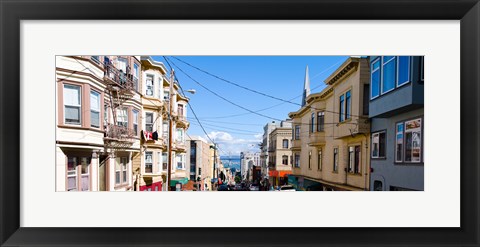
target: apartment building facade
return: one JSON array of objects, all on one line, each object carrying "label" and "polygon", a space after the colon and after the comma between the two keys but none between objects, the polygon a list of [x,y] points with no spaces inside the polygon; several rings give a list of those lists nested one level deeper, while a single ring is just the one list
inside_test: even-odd
[{"label": "apartment building facade", "polygon": [[131,56],[56,56],[56,95],[57,99],[56,118],[56,191],[128,191],[133,189],[132,176],[132,160],[140,151],[140,133],[138,129],[139,118],[135,113],[140,112],[142,108],[138,89],[140,77],[140,62],[139,57]]},{"label": "apartment building facade", "polygon": [[261,171],[262,175],[268,177],[269,175],[269,171],[268,164],[269,156],[270,134],[279,124],[278,122],[272,121],[271,123],[267,123],[264,127],[263,137],[260,149],[261,149],[260,157],[260,161]]},{"label": "apartment building facade", "polygon": [[201,138],[193,136],[187,138],[187,148],[186,152],[187,156],[187,160],[186,167],[189,172],[189,180],[194,181],[198,184],[199,188],[196,189],[203,191],[208,191],[212,190],[212,185],[211,181],[214,176],[214,155],[212,152],[212,144],[205,141]]},{"label": "apartment building facade", "polygon": [[372,144],[371,157],[371,177],[370,186],[371,190],[384,191],[424,190],[424,150],[423,146],[424,126],[424,56],[371,56],[370,60],[371,74],[371,87],[370,94],[369,115],[371,122],[371,140]]},{"label": "apartment building facade", "polygon": [[[260,159],[261,153],[259,152],[251,153],[253,152],[241,152],[240,155],[240,162],[241,170],[242,180],[251,180],[253,177],[253,171],[254,169],[257,173],[258,172],[259,168],[261,173],[261,169],[260,167],[261,163]],[[258,170],[257,168],[253,167],[258,167]]]},{"label": "apartment building facade", "polygon": [[325,80],[327,87],[319,93],[310,94],[308,76],[308,69],[305,77],[304,104],[298,111],[289,113],[289,116],[292,120],[292,174],[289,178],[289,183],[293,184],[298,190],[323,190],[327,191],[348,190],[369,190],[369,181],[370,145],[369,141],[370,125],[368,119],[369,101],[368,95],[370,83],[370,70],[367,58],[350,57]]},{"label": "apartment building facade", "polygon": [[291,164],[292,156],[291,144],[292,132],[292,123],[288,120],[286,121],[282,121],[279,126],[274,129],[269,135],[268,165],[269,170],[268,175],[270,185],[275,186],[279,186],[284,185],[288,183],[288,175],[292,173],[292,168]]},{"label": "apartment building facade", "polygon": [[[188,99],[180,94],[178,83],[172,79],[170,74],[163,63],[156,61],[151,56],[141,56],[141,81],[140,85],[142,109],[140,115],[143,120],[141,124],[142,129],[141,142],[142,152],[134,160],[135,182],[136,190],[143,191],[151,191],[168,190],[168,186],[173,190],[181,189],[188,181],[188,175],[186,169],[186,150],[185,137],[189,124],[186,118],[186,107],[188,103]],[[169,143],[170,119],[172,122],[172,149],[171,156],[169,156]],[[171,163],[171,181],[167,186],[168,166],[169,160]],[[172,80],[174,85],[169,86]],[[169,116],[171,109],[171,119]]]}]

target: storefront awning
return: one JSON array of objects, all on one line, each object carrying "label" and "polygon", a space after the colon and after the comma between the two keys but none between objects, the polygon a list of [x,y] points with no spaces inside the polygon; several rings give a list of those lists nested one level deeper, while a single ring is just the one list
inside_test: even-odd
[{"label": "storefront awning", "polygon": [[188,178],[174,178],[176,179],[171,179],[170,184],[170,186],[174,186],[178,183],[182,184],[183,185],[184,185],[189,181]]},{"label": "storefront awning", "polygon": [[269,171],[269,176],[272,177],[287,177],[287,175],[292,174],[292,171],[285,171],[271,170],[273,171]]}]

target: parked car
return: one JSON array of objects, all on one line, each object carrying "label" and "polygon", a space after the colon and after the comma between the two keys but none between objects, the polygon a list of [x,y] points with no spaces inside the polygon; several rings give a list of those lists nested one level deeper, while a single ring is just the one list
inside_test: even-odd
[{"label": "parked car", "polygon": [[259,186],[257,185],[251,185],[249,188],[250,191],[259,191]]},{"label": "parked car", "polygon": [[218,191],[229,191],[229,187],[227,185],[223,184],[218,187]]},{"label": "parked car", "polygon": [[280,191],[296,191],[294,187],[291,185],[284,185],[280,187]]}]

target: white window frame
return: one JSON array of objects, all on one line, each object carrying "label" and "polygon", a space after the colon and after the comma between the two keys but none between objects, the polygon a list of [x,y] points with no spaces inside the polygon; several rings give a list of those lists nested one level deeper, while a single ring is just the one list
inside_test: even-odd
[{"label": "white window frame", "polygon": [[[64,90],[63,94],[64,100],[64,124],[69,125],[82,125],[82,87],[77,85],[68,84],[64,84],[63,90]],[[78,97],[79,103],[76,105],[69,105],[65,103],[65,88],[68,87],[78,89]],[[66,115],[66,108],[68,107],[73,107],[78,108],[79,114],[79,122],[77,123],[71,122],[67,122]]]},{"label": "white window frame", "polygon": [[[96,128],[100,128],[101,124],[101,112],[100,108],[101,94],[98,92],[94,90],[91,90],[90,95],[90,127]],[[95,93],[98,98],[98,108],[96,109],[93,108],[92,99],[92,95],[95,95]],[[93,117],[93,113],[98,113],[98,126],[94,126],[92,122]]]},{"label": "white window frame", "polygon": [[380,57],[382,58],[381,69],[382,67],[381,74],[381,82],[380,95],[382,95],[392,91],[396,89],[397,79],[398,70],[397,72],[397,66],[394,67],[395,71],[394,72],[394,80],[395,80],[393,88],[387,91],[383,92],[384,83],[383,76],[384,72],[384,68],[386,65],[394,60],[398,63],[397,58],[396,56],[391,56],[393,57],[389,60],[385,62],[384,60],[384,56]]},{"label": "white window frame", "polygon": [[[371,157],[376,159],[377,158],[386,158],[386,146],[387,148],[386,139],[386,131],[380,131],[372,133],[372,140]],[[380,134],[382,134],[382,132],[385,136],[385,141],[384,146],[385,144],[384,151],[385,149],[385,154],[384,156],[380,156]],[[374,144],[377,143],[378,145],[378,150],[377,155],[374,155]],[[378,138],[378,142],[376,142],[376,138]]]},{"label": "white window frame", "polygon": [[161,173],[163,170],[163,166],[162,168],[163,163],[163,159],[162,161],[163,155],[162,157],[163,153],[164,152],[157,152],[157,160],[156,164],[157,168],[157,173]]},{"label": "white window frame", "polygon": [[[151,151],[147,151],[146,153],[145,151],[144,166],[144,170],[145,174],[153,174],[154,171],[153,166],[154,160],[153,155],[155,154]],[[147,166],[151,167],[151,171],[149,173],[147,170]],[[150,161],[148,158],[146,157],[150,157]],[[146,165],[149,164],[151,165]]]},{"label": "white window frame", "polygon": [[380,76],[378,88],[378,95],[374,96],[373,95],[373,87],[371,81],[370,84],[370,100],[376,99],[382,95],[381,91],[382,79],[382,57],[378,57],[372,62],[371,63],[372,69],[374,63],[378,62],[380,63],[377,69],[372,70],[370,74],[370,78],[374,77],[373,76],[373,73],[377,71],[378,70],[380,70]]},{"label": "white window frame", "polygon": [[[138,86],[140,71],[140,67],[137,63],[133,63],[134,70],[133,73],[133,78],[137,80],[135,80],[134,79],[134,86],[136,91],[138,91]],[[135,82],[136,81],[136,84]]]},{"label": "white window frame", "polygon": [[[145,86],[146,84],[145,91],[145,95],[151,97],[155,97],[154,94],[155,96],[154,86],[155,82],[154,78],[156,77],[152,74],[148,74],[148,72],[145,77]],[[151,86],[148,85],[149,78],[151,78]],[[151,95],[148,94],[149,90],[150,87]]]},{"label": "white window frame", "polygon": [[[396,77],[396,88],[398,88],[411,82],[412,61],[412,56],[397,56],[397,65],[396,72],[397,76]],[[400,83],[400,57],[408,57],[408,77],[407,81],[403,82]]]},{"label": "white window frame", "polygon": [[[178,170],[184,170],[185,168],[185,159],[184,154],[176,154],[176,164],[175,168]],[[178,166],[178,164],[181,164],[181,166]]]},{"label": "white window frame", "polygon": [[[145,131],[150,131],[150,130],[146,127],[151,125],[151,131],[152,133],[154,130],[154,113],[152,112],[145,112]],[[148,119],[147,115],[151,115],[152,116],[151,118],[152,122],[150,123],[147,122],[147,118]]]},{"label": "white window frame", "polygon": [[138,136],[138,123],[139,111],[137,109],[133,109],[132,111],[133,125],[132,124],[133,130],[136,136]]},{"label": "white window frame", "polygon": [[[120,186],[127,185],[129,181],[128,180],[128,158],[126,157],[116,157],[115,160],[115,186]],[[119,173],[119,181],[117,184],[117,173]],[[117,168],[117,164],[119,165]]]},{"label": "white window frame", "polygon": [[[117,126],[122,126],[126,128],[128,128],[128,109],[126,108],[118,108],[120,109],[116,109],[117,116]],[[120,120],[124,120],[125,121],[120,121]],[[126,114],[123,114],[124,113]],[[123,124],[120,124],[121,123]]]},{"label": "white window frame", "polygon": [[[183,128],[177,128],[176,131],[176,141],[179,142],[184,142],[185,140],[184,135],[185,137],[184,130]],[[180,136],[179,134],[180,132]]]}]

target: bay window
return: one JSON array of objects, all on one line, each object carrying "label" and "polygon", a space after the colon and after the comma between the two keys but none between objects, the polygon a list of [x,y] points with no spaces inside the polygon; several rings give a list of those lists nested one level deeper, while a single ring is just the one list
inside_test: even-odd
[{"label": "bay window", "polygon": [[340,96],[339,105],[340,103],[339,108],[340,106],[339,113],[339,122],[343,122],[345,119],[345,107],[344,103],[345,95],[342,95]]},{"label": "bay window", "polygon": [[381,58],[378,58],[377,60],[372,63],[371,82],[371,99],[378,97],[380,94],[381,73],[380,65],[381,61],[380,62]]},{"label": "bay window", "polygon": [[99,128],[100,126],[100,95],[99,93],[95,91],[91,91],[90,96],[90,115],[91,127]]},{"label": "bay window", "polygon": [[152,173],[153,171],[153,152],[145,152],[145,173]]},{"label": "bay window", "polygon": [[179,129],[176,130],[177,134],[176,137],[176,141],[179,142],[183,142],[184,140],[184,134],[183,136],[184,130],[179,128]]},{"label": "bay window", "polygon": [[162,170],[167,171],[168,167],[168,153],[164,152],[163,154],[162,152]]},{"label": "bay window", "polygon": [[346,117],[344,118],[349,119],[351,118],[351,107],[352,109],[351,102],[351,91],[347,91],[345,95],[346,99],[346,104],[345,102],[346,106],[345,105],[346,109]]},{"label": "bay window", "polygon": [[295,125],[294,134],[295,140],[299,140],[300,138],[300,125]]},{"label": "bay window", "polygon": [[323,112],[318,112],[317,115],[317,131],[319,132],[324,131],[324,112],[322,111]]},{"label": "bay window", "polygon": [[373,99],[381,95],[389,92],[401,86],[411,82],[410,73],[411,75],[411,56],[383,56],[375,59],[371,64],[371,90],[370,99]]},{"label": "bay window", "polygon": [[297,153],[295,153],[294,156],[294,163],[295,167],[299,168],[300,166],[300,155]]},{"label": "bay window", "polygon": [[382,79],[382,85],[381,89],[382,94],[394,89],[395,87],[396,75],[395,77],[396,67],[396,57],[394,56],[384,56],[383,59],[382,70],[383,74]]},{"label": "bay window", "polygon": [[149,132],[153,132],[153,113],[151,112],[146,112],[145,115],[146,113],[145,126],[145,130]]},{"label": "bay window", "polygon": [[135,109],[132,111],[133,117],[133,130],[135,135],[138,135],[138,116],[139,111]]},{"label": "bay window", "polygon": [[121,109],[116,109],[117,117],[117,125],[120,126],[127,128],[128,126],[128,115],[126,107]]},{"label": "bay window", "polygon": [[315,122],[314,124],[315,120],[315,113],[313,113],[311,114],[310,127],[310,133],[313,133],[315,129]]},{"label": "bay window", "polygon": [[81,125],[81,86],[69,85],[65,84],[64,87],[63,97],[64,103],[64,118],[65,124],[70,124]]},{"label": "bay window", "polygon": [[154,76],[152,75],[146,75],[146,95],[149,96],[154,96]]},{"label": "bay window", "polygon": [[138,65],[135,62],[133,66],[134,67],[133,76],[133,82],[135,91],[138,91],[138,87],[139,73],[140,70]]},{"label": "bay window", "polygon": [[182,154],[176,154],[176,160],[177,166],[176,168],[180,170],[181,170],[185,169],[184,160],[184,155]]},{"label": "bay window", "polygon": [[410,82],[410,57],[408,56],[399,56],[398,59],[398,70],[397,87],[405,84],[409,82]]}]

